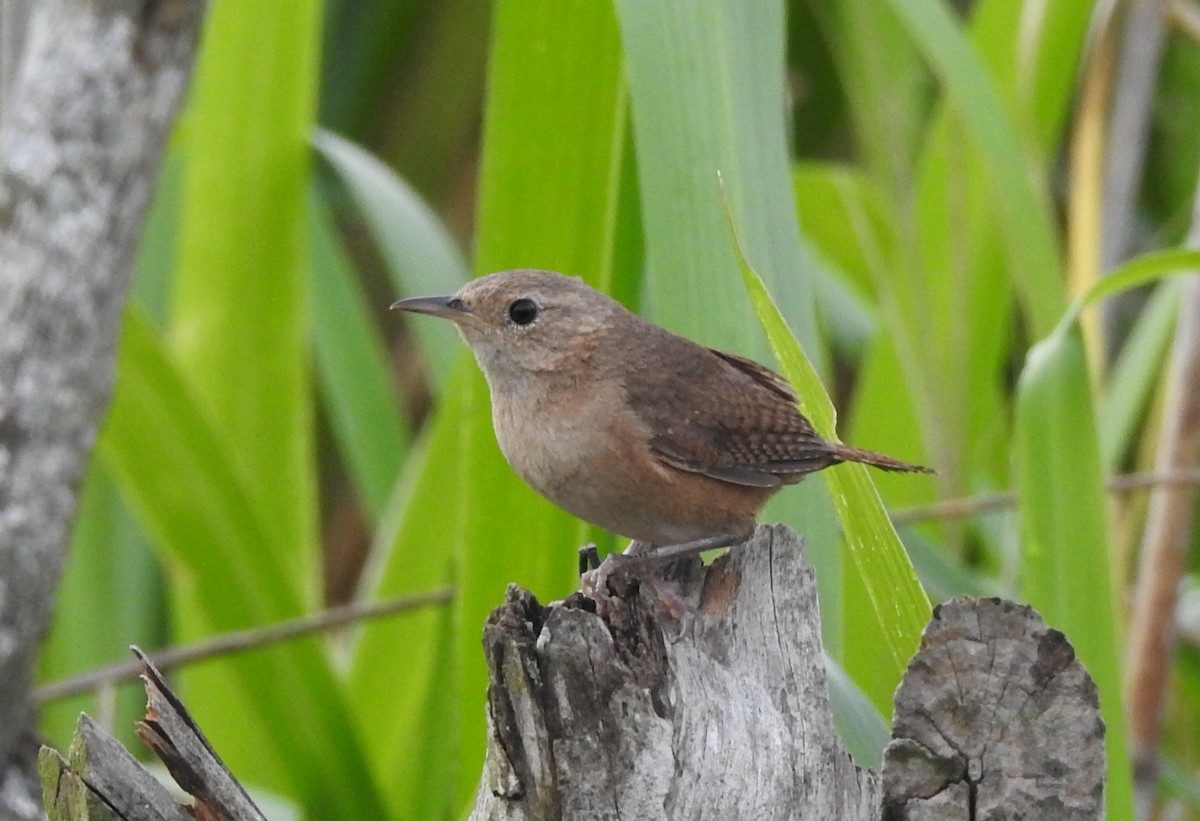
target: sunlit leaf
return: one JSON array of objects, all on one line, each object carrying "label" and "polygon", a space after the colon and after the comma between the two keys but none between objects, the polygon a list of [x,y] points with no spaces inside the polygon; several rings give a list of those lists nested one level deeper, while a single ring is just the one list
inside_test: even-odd
[{"label": "sunlit leaf", "polygon": [[[124,325],[120,358],[121,376],[98,449],[177,584],[182,580],[196,621],[214,632],[269,624],[304,613],[302,594],[270,547],[270,537],[229,440],[216,429],[143,313],[130,309]],[[382,803],[366,763],[366,749],[360,742],[327,658],[316,639],[307,639],[240,656],[210,668],[237,691],[238,708],[254,707],[237,727],[216,722],[207,734],[226,743],[223,757],[252,752],[232,742],[254,740],[255,776],[276,787],[285,786],[313,813],[332,812],[344,817],[380,817]],[[286,699],[280,698],[279,682],[288,682]],[[201,717],[209,714],[204,706],[192,709]]]}]

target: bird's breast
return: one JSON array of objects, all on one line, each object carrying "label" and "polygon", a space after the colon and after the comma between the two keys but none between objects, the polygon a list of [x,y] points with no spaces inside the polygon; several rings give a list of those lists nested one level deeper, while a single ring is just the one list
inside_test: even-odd
[{"label": "bird's breast", "polygon": [[543,392],[492,393],[493,422],[499,446],[513,469],[536,490],[559,504],[582,484],[588,482],[597,469],[597,465],[616,444],[611,431],[612,418],[619,406],[610,391],[598,386],[591,390],[572,389]]},{"label": "bird's breast", "polygon": [[536,491],[568,512],[614,533],[654,544],[673,544],[723,533],[745,533],[753,526],[754,514],[771,491],[765,489],[733,486],[699,474],[677,470],[663,463],[650,448],[651,436],[645,422],[630,409],[620,382],[613,382],[534,396],[526,392],[493,395],[493,421],[500,448],[515,471]]}]

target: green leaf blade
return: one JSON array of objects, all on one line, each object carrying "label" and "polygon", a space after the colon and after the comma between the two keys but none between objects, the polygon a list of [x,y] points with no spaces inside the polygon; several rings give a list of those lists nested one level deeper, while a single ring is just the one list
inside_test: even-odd
[{"label": "green leaf blade", "polygon": [[915,46],[938,79],[952,108],[958,113],[984,171],[1001,231],[1000,235],[1021,303],[1036,336],[1048,334],[1065,306],[1061,281],[1063,266],[1048,196],[1031,181],[1019,136],[986,69],[947,6],[935,0],[888,0],[888,5],[906,27]]},{"label": "green leaf blade", "polygon": [[1126,749],[1114,581],[1110,573],[1110,556],[1103,469],[1084,345],[1077,324],[1061,329],[1031,349],[1018,386],[1015,435],[1022,542],[1022,591],[1050,625],[1066,633],[1100,690],[1101,710],[1107,728],[1108,776],[1106,796],[1111,817],[1132,817],[1132,798],[1129,763]]},{"label": "green leaf blade", "polygon": [[363,504],[372,522],[379,522],[408,448],[408,432],[397,403],[387,351],[349,262],[339,244],[332,218],[324,202],[318,199],[313,212],[313,223],[310,233],[311,248],[310,289],[312,296],[313,346],[320,393],[344,459]]},{"label": "green leaf blade", "polygon": [[[127,312],[120,357],[121,376],[97,450],[119,481],[124,495],[177,580],[187,580],[176,594],[191,623],[213,633],[269,624],[304,613],[303,596],[269,547],[269,538],[228,442],[206,416],[145,316],[135,309]],[[257,777],[298,797],[315,813],[319,807],[343,817],[381,817],[382,803],[329,663],[316,639],[308,639],[241,656],[218,668],[221,692],[188,691],[187,700],[198,716],[236,703],[249,718],[236,726],[218,725],[228,747],[225,756],[236,767],[246,769],[253,760]],[[277,682],[289,682],[288,699],[281,699]],[[258,746],[269,751],[259,764]]]},{"label": "green leaf blade", "polygon": [[[459,288],[469,277],[469,267],[459,248],[443,224],[416,192],[378,159],[359,146],[329,131],[319,130],[313,140],[313,145],[336,172],[355,203],[382,255],[397,296],[451,293]],[[440,391],[452,369],[458,350],[456,335],[448,323],[412,323],[412,332],[418,343],[430,383],[435,393]]]}]

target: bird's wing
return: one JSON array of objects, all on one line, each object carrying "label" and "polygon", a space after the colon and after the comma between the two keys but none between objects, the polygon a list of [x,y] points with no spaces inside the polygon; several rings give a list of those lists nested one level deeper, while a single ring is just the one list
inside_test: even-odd
[{"label": "bird's wing", "polygon": [[650,432],[650,446],[655,455],[670,466],[736,484],[768,488],[800,480],[801,476],[837,461],[832,447],[819,436],[795,405],[795,397],[786,380],[751,360],[699,346],[675,336],[658,347],[669,355],[655,358],[654,367],[633,368],[625,378],[630,403]]},{"label": "bird's wing", "polygon": [[735,368],[748,375],[761,385],[782,398],[794,406],[797,398],[790,384],[783,377],[766,367],[753,360],[747,358],[709,348],[708,351]]}]

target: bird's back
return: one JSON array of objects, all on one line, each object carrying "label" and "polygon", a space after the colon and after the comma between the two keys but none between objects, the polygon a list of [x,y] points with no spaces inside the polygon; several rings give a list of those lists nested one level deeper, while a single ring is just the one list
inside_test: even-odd
[{"label": "bird's back", "polygon": [[648,324],[644,330],[655,337],[646,349],[619,357],[628,366],[623,378],[628,401],[650,432],[652,449],[662,461],[676,469],[701,473],[729,482],[753,486],[772,487],[798,480],[802,475],[837,461],[834,449],[818,435],[805,417],[798,411],[792,390],[780,376],[750,360],[709,349]]}]

